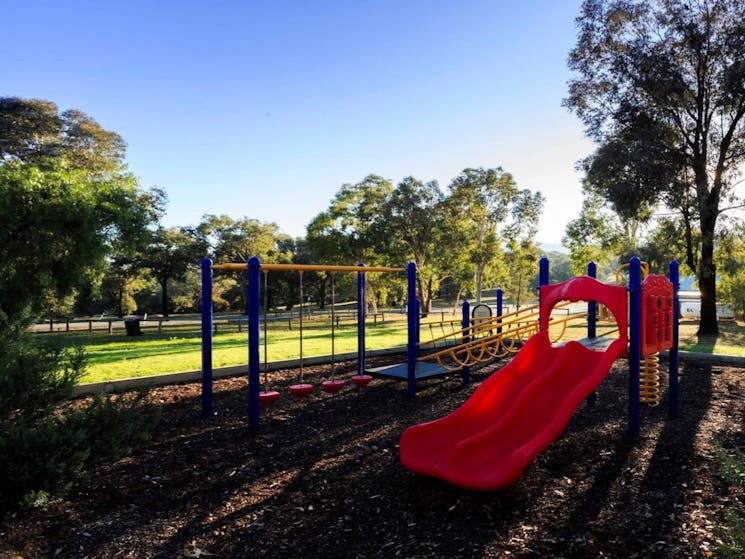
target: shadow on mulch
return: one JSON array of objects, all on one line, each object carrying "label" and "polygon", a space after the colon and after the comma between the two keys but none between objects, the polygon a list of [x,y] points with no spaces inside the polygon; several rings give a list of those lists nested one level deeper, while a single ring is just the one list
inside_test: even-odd
[{"label": "shadow on mulch", "polygon": [[[742,390],[742,371],[702,364],[684,364],[680,388],[680,418],[667,420],[665,389],[660,407],[643,409],[642,436],[636,440],[625,435],[627,416],[627,363],[620,361],[598,391],[597,404],[579,408],[564,434],[530,465],[514,487],[496,493],[474,493],[408,472],[398,462],[398,440],[405,427],[445,415],[460,405],[495,367],[476,372],[472,386],[463,388],[458,377],[425,382],[414,401],[405,400],[405,384],[380,379],[363,391],[350,388],[334,397],[319,393],[304,401],[291,400],[284,389],[298,379],[296,370],[272,373],[273,386],[284,392],[281,400],[264,415],[262,433],[252,434],[247,431],[245,379],[223,379],[215,384],[215,418],[200,419],[198,384],[153,389],[153,396],[164,404],[163,420],[152,441],[135,455],[97,471],[74,494],[45,511],[3,524],[0,535],[7,547],[27,557],[430,557],[672,557],[704,555],[715,546],[713,519],[734,503],[716,474],[715,438],[736,436],[743,421]],[[319,381],[329,371],[321,366],[306,369],[310,380]],[[354,363],[346,363],[336,368],[343,377],[353,373]]]}]

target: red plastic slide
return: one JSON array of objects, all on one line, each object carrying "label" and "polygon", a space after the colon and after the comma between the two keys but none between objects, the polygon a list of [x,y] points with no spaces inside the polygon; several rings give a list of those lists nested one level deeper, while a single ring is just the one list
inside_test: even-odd
[{"label": "red plastic slide", "polygon": [[545,331],[531,337],[510,363],[487,379],[461,407],[443,418],[409,428],[403,433],[400,443],[400,457],[403,465],[416,473],[439,478],[468,489],[481,490],[494,490],[510,486],[518,479],[526,466],[564,430],[575,410],[606,376],[614,360],[626,350],[626,339],[617,339],[604,351],[594,351],[573,340],[561,347],[553,347]]}]

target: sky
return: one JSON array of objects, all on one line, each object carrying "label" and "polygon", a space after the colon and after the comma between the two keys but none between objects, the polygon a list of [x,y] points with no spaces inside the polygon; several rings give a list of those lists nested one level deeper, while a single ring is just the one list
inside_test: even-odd
[{"label": "sky", "polygon": [[579,214],[582,197],[576,162],[594,149],[577,118],[561,105],[571,76],[565,60],[576,39],[575,22],[581,0],[322,0],[120,1],[0,0],[4,22],[0,40],[0,95],[48,99],[61,109],[78,108],[123,137],[127,144],[127,162],[143,188],[162,187],[169,195],[165,225],[194,225],[206,214],[225,214],[277,223],[283,232],[302,237],[310,220],[326,208],[340,187],[375,173],[397,183],[406,176],[438,181],[443,190],[465,167],[500,167],[513,174],[519,187],[540,190],[547,199],[537,241],[559,244],[567,222]]}]

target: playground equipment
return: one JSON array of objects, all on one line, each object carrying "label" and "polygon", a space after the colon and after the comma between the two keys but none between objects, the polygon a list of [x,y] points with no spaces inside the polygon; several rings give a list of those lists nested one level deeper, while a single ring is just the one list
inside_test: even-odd
[{"label": "playground equipment", "polygon": [[[277,264],[261,264],[257,257],[252,257],[247,264],[222,264],[214,265],[209,258],[202,259],[202,395],[201,399],[202,415],[213,416],[212,385],[213,380],[212,361],[212,323],[213,319],[212,298],[212,278],[214,270],[230,270],[247,271],[248,275],[248,379],[249,395],[248,410],[250,430],[255,431],[259,430],[260,410],[263,402],[266,406],[277,399],[273,391],[267,390],[267,361],[266,344],[264,348],[264,391],[261,390],[260,373],[260,307],[261,271],[265,274],[273,270],[294,271],[301,274],[306,271],[339,272],[357,272],[358,373],[350,379],[359,388],[370,382],[371,377],[365,373],[365,274],[372,272],[403,272],[403,268],[356,266],[340,266]],[[313,390],[313,386],[303,381],[302,375],[300,383],[289,388],[290,392],[297,397],[307,396]],[[333,378],[322,385],[322,390],[331,393],[338,392],[344,382]],[[300,360],[301,376],[303,367],[302,330],[302,312],[300,312]],[[266,315],[264,325],[264,339],[266,339]],[[264,306],[266,311],[266,297]]]},{"label": "playground equipment", "polygon": [[[420,344],[420,349],[424,351],[433,347],[435,351],[422,355],[417,359],[421,362],[433,361],[447,371],[457,371],[477,364],[489,362],[516,353],[528,338],[538,332],[539,305],[531,305],[509,313],[503,314],[499,303],[496,316],[475,318],[463,329],[439,336]],[[570,321],[585,318],[587,313],[578,313],[559,318],[551,316],[549,320],[549,326],[558,325],[562,327],[555,339],[560,339],[566,331],[566,326]],[[557,309],[568,307],[569,303],[556,305]]]},{"label": "playground equipment", "polygon": [[[403,465],[416,473],[440,478],[462,487],[479,490],[492,490],[507,487],[517,480],[526,466],[560,434],[581,402],[592,394],[608,373],[616,358],[627,355],[629,362],[629,433],[637,436],[640,431],[640,364],[642,356],[669,348],[669,415],[676,418],[678,403],[678,270],[676,261],[670,264],[669,281],[662,276],[648,276],[642,283],[640,260],[634,257],[630,262],[629,288],[600,283],[591,276],[596,275],[594,266],[589,268],[588,275],[548,286],[548,260],[540,259],[540,331],[530,338],[510,363],[487,379],[460,408],[440,419],[411,427],[401,435],[400,458]],[[582,341],[570,341],[563,345],[554,345],[548,337],[549,313],[558,302],[563,301],[588,301],[588,338]],[[618,325],[618,339],[597,338],[595,331],[595,305],[599,302],[609,307]]]},{"label": "playground equipment", "polygon": [[[643,355],[640,367],[640,402],[652,407],[658,406],[660,402],[660,386],[659,384],[660,372],[659,352],[653,352]],[[607,308],[603,305],[598,305],[598,319],[601,321],[612,321],[613,319],[609,314]],[[623,285],[621,273],[629,268],[629,262],[618,267],[615,271],[615,285]],[[642,277],[645,281],[649,274],[649,264],[645,262],[640,263]]]}]

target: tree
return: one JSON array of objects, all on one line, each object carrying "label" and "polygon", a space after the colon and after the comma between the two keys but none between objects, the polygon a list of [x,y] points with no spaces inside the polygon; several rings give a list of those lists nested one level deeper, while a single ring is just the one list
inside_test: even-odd
[{"label": "tree", "polygon": [[133,259],[116,256],[111,261],[102,281],[101,291],[108,297],[111,306],[106,309],[119,317],[123,317],[136,311],[138,306],[135,300],[135,294],[147,285],[146,271],[142,269],[137,261]]},{"label": "tree", "polygon": [[449,187],[449,194],[446,204],[449,224],[456,238],[450,240],[461,250],[471,269],[473,286],[477,303],[481,301],[481,292],[485,283],[500,283],[506,280],[508,272],[503,265],[505,244],[511,242],[514,249],[532,241],[535,236],[544,200],[542,194],[519,189],[512,175],[499,167],[490,169],[478,168],[465,168],[458,177],[453,179]]},{"label": "tree", "polygon": [[[393,187],[390,181],[372,173],[356,184],[344,184],[332,199],[329,208],[315,216],[307,226],[305,240],[310,257],[313,262],[335,265],[353,265],[360,262],[370,265],[403,264],[398,258],[389,259],[383,248],[387,228],[381,220],[381,215],[393,191]],[[374,308],[377,304],[377,295],[386,293],[388,284],[392,281],[390,276],[383,278],[369,276],[367,283],[367,300]],[[317,296],[319,301],[325,300],[329,276],[323,276],[317,284],[318,290]]]},{"label": "tree", "polygon": [[343,184],[332,200],[328,209],[314,217],[307,227],[306,241],[314,261],[331,264],[350,265],[361,262],[372,265],[381,263],[380,244],[380,216],[393,191],[391,182],[377,175],[369,175],[357,184]]},{"label": "tree", "polygon": [[538,282],[533,283],[539,256],[539,250],[535,243],[535,237],[538,231],[538,222],[543,208],[544,198],[540,192],[533,193],[528,190],[521,190],[516,195],[511,209],[512,223],[506,228],[504,233],[507,243],[505,258],[509,271],[507,284],[515,299],[518,306],[527,299],[534,299],[536,293],[534,289]]},{"label": "tree", "polygon": [[[257,256],[262,262],[291,262],[293,243],[290,237],[281,233],[279,227],[274,223],[263,223],[258,220],[245,217],[236,220],[228,215],[205,215],[195,231],[203,240],[211,257],[218,263],[231,262],[247,262],[251,256]],[[233,272],[232,276],[237,283],[238,289],[232,290],[228,300],[233,308],[245,309],[246,302],[245,297],[247,277],[246,272]],[[278,295],[276,288],[284,282],[272,281],[271,299]],[[282,297],[287,296],[287,290],[282,290]]]},{"label": "tree", "polygon": [[586,273],[588,263],[593,262],[600,268],[613,266],[619,261],[624,260],[626,254],[635,254],[640,223],[633,219],[625,220],[617,213],[609,210],[604,199],[592,189],[585,186],[583,204],[579,216],[567,224],[562,242],[570,251],[571,268],[575,275],[582,275]]},{"label": "tree", "polygon": [[98,180],[93,185],[82,171],[71,169],[62,162],[47,163],[44,169],[17,161],[0,164],[0,218],[4,224],[0,231],[0,256],[4,264],[0,280],[0,335],[22,329],[44,310],[41,294],[50,289],[62,298],[85,280],[87,270],[104,259],[124,230],[132,228],[132,221],[147,222],[146,211],[139,205],[136,184],[133,179],[126,177],[108,182]]},{"label": "tree", "polygon": [[436,181],[424,183],[412,177],[406,177],[399,183],[382,209],[378,225],[377,237],[391,261],[414,261],[417,267],[418,296],[421,302],[421,311],[425,316],[431,308],[431,302],[440,282],[447,274],[447,248],[441,241],[446,219],[446,215],[442,207],[444,197]]},{"label": "tree", "polygon": [[[579,76],[570,82],[569,96],[564,103],[584,121],[588,134],[606,151],[615,143],[627,146],[629,138],[645,138],[640,144],[655,156],[638,164],[622,155],[622,162],[634,169],[633,176],[641,180],[624,183],[623,191],[644,189],[632,197],[640,198],[651,207],[658,200],[680,210],[684,220],[697,219],[701,237],[700,244],[687,246],[687,265],[697,272],[702,301],[699,334],[718,334],[716,314],[716,267],[714,259],[714,244],[718,218],[732,200],[734,179],[745,157],[745,0],[585,0],[578,18],[579,32],[577,44],[570,54],[569,65]],[[640,134],[644,129],[656,131],[654,135]]]},{"label": "tree", "polygon": [[745,314],[745,223],[735,221],[726,233],[720,236],[717,248],[717,257],[721,259],[722,264],[720,268],[721,274],[721,290],[722,300],[732,305],[737,312]]},{"label": "tree", "polygon": [[161,288],[161,313],[165,316],[169,316],[169,307],[168,284],[170,280],[182,280],[190,266],[195,266],[206,252],[206,247],[202,238],[192,229],[184,227],[176,227],[166,228],[160,227],[153,232],[150,244],[145,250],[141,258],[140,265],[149,269]]},{"label": "tree", "polygon": [[160,192],[147,193],[139,190],[135,177],[127,171],[123,158],[124,143],[118,135],[104,130],[91,118],[78,111],[69,111],[59,114],[55,104],[48,101],[0,98],[0,218],[4,226],[0,229],[0,252],[4,265],[0,280],[0,335],[20,331],[44,310],[44,294],[62,299],[83,283],[92,267],[103,266],[104,259],[116,247],[134,246],[141,243],[148,224],[156,218],[161,200]]},{"label": "tree", "polygon": [[123,161],[124,145],[118,135],[104,130],[92,119],[76,110],[58,114],[56,105],[47,101],[0,98],[0,249],[3,265],[0,275],[0,515],[23,499],[29,505],[42,504],[50,494],[64,492],[86,467],[121,456],[128,446],[147,437],[156,417],[142,402],[142,396],[112,400],[102,394],[88,405],[65,405],[85,370],[82,352],[64,353],[52,347],[44,347],[26,334],[26,327],[52,301],[62,302],[99,269],[115,247],[137,246],[158,210],[152,203],[157,197],[142,193]]}]

